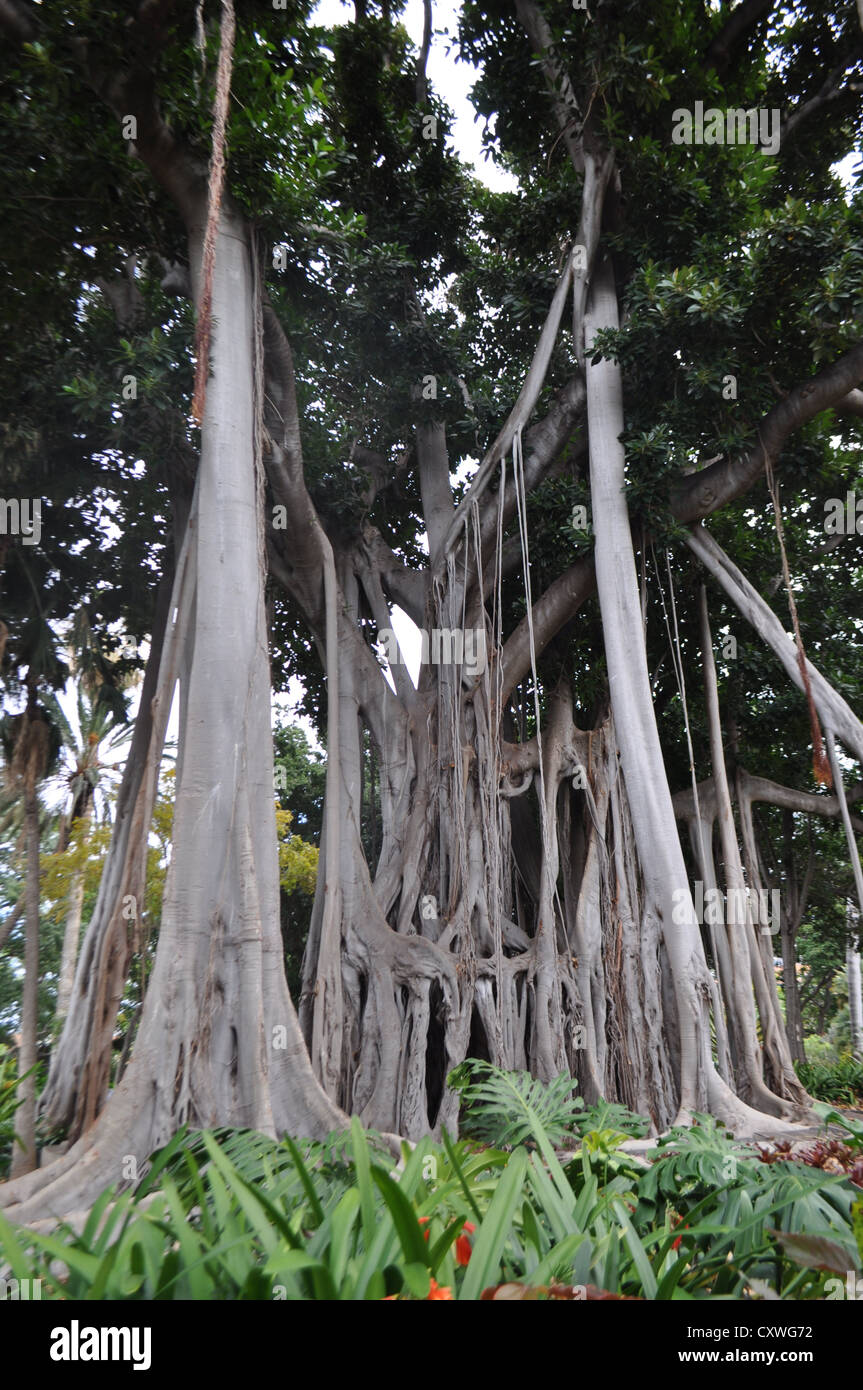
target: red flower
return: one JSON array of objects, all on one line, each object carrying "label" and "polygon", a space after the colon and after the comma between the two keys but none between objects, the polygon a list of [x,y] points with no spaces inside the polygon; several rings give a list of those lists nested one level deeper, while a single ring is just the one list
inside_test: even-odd
[{"label": "red flower", "polygon": [[453,1301],[453,1296],[451,1288],[447,1286],[439,1286],[433,1277],[430,1280],[430,1290],[426,1301]]},{"label": "red flower", "polygon": [[[429,1222],[430,1218],[427,1216],[422,1216],[418,1218],[420,1226],[425,1225]],[[430,1234],[429,1230],[427,1228],[424,1232],[424,1239],[428,1242]]]},{"label": "red flower", "polygon": [[[682,1239],[682,1235],[676,1238],[672,1243],[671,1249],[676,1251],[679,1247],[681,1243]],[[684,1223],[683,1230],[687,1229],[687,1227]],[[680,1224],[678,1220],[678,1222],[674,1224]]]},{"label": "red flower", "polygon": [[463,1234],[459,1235],[456,1240],[455,1245],[456,1263],[461,1266],[466,1266],[470,1259],[472,1251],[472,1244],[468,1237],[475,1231],[475,1224],[466,1221],[463,1230]]}]

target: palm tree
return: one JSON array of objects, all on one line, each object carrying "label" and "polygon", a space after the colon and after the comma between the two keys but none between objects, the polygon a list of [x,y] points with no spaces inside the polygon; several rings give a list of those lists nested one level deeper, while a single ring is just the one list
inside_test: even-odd
[{"label": "palm tree", "polygon": [[36,1076],[38,1021],[40,822],[39,787],[56,756],[57,738],[46,711],[38,702],[39,677],[31,666],[26,679],[27,704],[23,713],[5,718],[2,732],[9,790],[18,793],[23,806],[22,831],[26,853],[25,906],[26,932],[18,1072],[21,1102],[16,1120],[18,1145],[13,1152],[10,1176],[14,1177],[32,1170],[36,1165]]},{"label": "palm tree", "polygon": [[[126,701],[117,685],[104,680],[99,669],[91,660],[93,649],[89,628],[85,628],[87,644],[69,652],[71,669],[76,677],[76,728],[67,716],[55,694],[48,695],[46,702],[61,739],[62,776],[69,802],[60,820],[57,851],[66,851],[74,834],[85,839],[94,813],[110,821],[106,784],[117,769],[111,756],[131,738]],[[73,987],[78,952],[84,897],[84,868],[79,864],[72,872],[69,883],[56,1007],[55,1023],[59,1027],[68,1012]]]}]

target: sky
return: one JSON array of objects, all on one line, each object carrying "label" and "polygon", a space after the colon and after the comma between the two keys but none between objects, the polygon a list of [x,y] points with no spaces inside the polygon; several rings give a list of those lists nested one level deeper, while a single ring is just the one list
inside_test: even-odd
[{"label": "sky", "polygon": [[[455,117],[451,143],[465,162],[473,164],[476,175],[492,189],[512,190],[516,188],[516,180],[484,156],[482,145],[483,120],[476,117],[469,98],[470,90],[479,75],[479,69],[457,58],[453,46],[461,5],[450,0],[433,0],[433,37],[427,67],[427,74],[433,88],[452,109]],[[354,13],[353,0],[320,0],[312,13],[317,23],[331,27],[352,21]],[[421,45],[423,29],[423,0],[409,0],[400,19],[418,49]]]}]

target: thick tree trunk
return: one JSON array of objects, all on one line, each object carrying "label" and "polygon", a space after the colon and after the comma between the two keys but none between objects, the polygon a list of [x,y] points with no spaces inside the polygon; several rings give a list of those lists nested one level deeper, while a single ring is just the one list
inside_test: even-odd
[{"label": "thick tree trunk", "polygon": [[[4,1189],[0,1198],[18,1220],[86,1204],[107,1183],[123,1179],[122,1158],[134,1157],[138,1166],[182,1124],[251,1126],[267,1132],[320,1136],[346,1121],[315,1081],[285,982],[278,912],[278,867],[274,809],[269,667],[264,606],[264,547],[260,461],[256,446],[256,297],[248,230],[240,217],[223,208],[219,231],[213,292],[212,376],[208,384],[197,502],[189,525],[196,593],[184,591],[173,619],[178,628],[190,623],[191,662],[182,752],[178,773],[172,859],[165,891],[157,954],[129,1067],[93,1128],[54,1165]],[[199,265],[200,239],[194,237],[192,264]]]},{"label": "thick tree trunk", "polygon": [[595,534],[595,565],[612,704],[646,896],[659,919],[669,967],[679,1033],[679,1109],[681,1119],[708,1108],[740,1131],[763,1125],[764,1119],[738,1099],[722,1080],[712,1061],[709,1025],[710,982],[679,839],[654,714],[641,615],[637,576],[624,489],[624,451],[620,439],[624,426],[620,365],[608,360],[591,361],[590,348],[599,329],[618,327],[617,301],[610,262],[605,262],[594,274],[586,324],[586,364],[592,515]]}]

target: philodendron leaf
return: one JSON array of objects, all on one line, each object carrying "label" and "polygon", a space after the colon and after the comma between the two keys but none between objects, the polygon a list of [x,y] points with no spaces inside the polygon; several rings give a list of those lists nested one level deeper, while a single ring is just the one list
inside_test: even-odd
[{"label": "philodendron leaf", "polygon": [[798,1233],[781,1232],[772,1230],[768,1233],[773,1236],[782,1247],[786,1255],[797,1264],[806,1268],[825,1270],[843,1275],[847,1273],[849,1264],[849,1255],[845,1248],[825,1237]]}]

